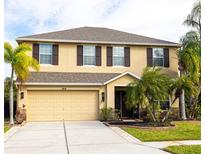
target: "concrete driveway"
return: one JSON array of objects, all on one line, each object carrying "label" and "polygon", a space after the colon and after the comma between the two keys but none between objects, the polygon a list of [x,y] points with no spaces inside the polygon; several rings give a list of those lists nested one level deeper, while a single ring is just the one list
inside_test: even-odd
[{"label": "concrete driveway", "polygon": [[148,153],[157,154],[168,154],[165,152],[151,147],[138,144],[131,143],[110,128],[98,121],[88,121],[84,122],[65,122],[65,126],[62,122],[31,122],[20,128],[16,128],[16,131],[12,134],[7,134],[7,138],[5,140],[5,153],[8,154],[68,154],[67,150],[71,154],[131,154],[137,154],[135,153],[144,154],[150,154]]}]

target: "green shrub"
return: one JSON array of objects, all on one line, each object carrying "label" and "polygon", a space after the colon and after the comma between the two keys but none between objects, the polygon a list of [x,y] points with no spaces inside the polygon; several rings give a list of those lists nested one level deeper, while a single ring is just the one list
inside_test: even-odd
[{"label": "green shrub", "polygon": [[119,111],[114,109],[110,107],[110,108],[105,107],[101,109],[100,112],[100,120],[104,121],[113,120],[118,120],[119,119],[119,115],[120,115]]}]

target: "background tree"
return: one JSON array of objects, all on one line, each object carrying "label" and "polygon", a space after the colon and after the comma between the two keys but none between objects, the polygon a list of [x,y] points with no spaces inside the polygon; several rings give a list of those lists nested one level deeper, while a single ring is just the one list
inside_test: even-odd
[{"label": "background tree", "polygon": [[200,0],[197,0],[194,4],[190,14],[188,15],[186,19],[183,23],[188,26],[192,26],[191,27],[196,29],[198,32],[200,36],[201,39],[201,4]]},{"label": "background tree", "polygon": [[31,67],[36,70],[39,70],[39,65],[37,61],[30,56],[28,56],[28,52],[32,51],[31,50],[31,48],[26,44],[25,43],[21,44],[15,48],[12,47],[10,43],[6,42],[5,44],[4,42],[4,59],[5,63],[7,63],[11,65],[11,71],[10,84],[9,93],[10,97],[9,97],[10,115],[10,125],[12,125],[14,124],[13,113],[13,92],[14,74],[16,74],[17,78],[22,81],[26,79],[29,75],[29,68]]}]

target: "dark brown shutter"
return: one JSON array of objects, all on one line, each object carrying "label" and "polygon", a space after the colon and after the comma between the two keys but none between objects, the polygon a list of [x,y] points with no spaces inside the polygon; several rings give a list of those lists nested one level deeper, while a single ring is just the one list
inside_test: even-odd
[{"label": "dark brown shutter", "polygon": [[35,58],[38,62],[39,60],[39,44],[35,44],[37,43],[33,44],[33,50],[32,54],[33,58]]},{"label": "dark brown shutter", "polygon": [[53,65],[58,65],[58,56],[59,52],[58,47],[59,49],[58,45],[53,45]]},{"label": "dark brown shutter", "polygon": [[112,66],[112,47],[107,47],[107,66]]},{"label": "dark brown shutter", "polygon": [[147,48],[147,65],[148,67],[152,67],[153,65],[153,55],[152,48]]},{"label": "dark brown shutter", "polygon": [[125,66],[128,67],[130,66],[130,47],[125,47],[124,50],[125,62]]},{"label": "dark brown shutter", "polygon": [[101,46],[96,46],[96,66],[101,66]]},{"label": "dark brown shutter", "polygon": [[169,67],[169,48],[164,48],[164,67]]},{"label": "dark brown shutter", "polygon": [[79,45],[77,47],[77,65],[79,66],[83,65],[83,46]]}]

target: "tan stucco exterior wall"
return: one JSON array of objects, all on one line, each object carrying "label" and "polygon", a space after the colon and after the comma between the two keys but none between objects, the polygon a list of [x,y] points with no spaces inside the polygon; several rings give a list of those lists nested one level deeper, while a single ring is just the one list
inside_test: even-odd
[{"label": "tan stucco exterior wall", "polygon": [[[128,71],[129,71],[139,76],[141,76],[143,70],[147,65],[147,55],[146,48],[151,46],[129,46],[130,48],[130,67],[126,67],[120,66],[121,67],[114,66],[108,67],[106,63],[106,49],[107,45],[101,45],[102,49],[101,51],[102,59],[102,65],[100,66],[77,66],[77,44],[60,43],[59,46],[59,65],[55,66],[56,65],[41,65],[40,70],[40,71],[45,72],[80,72],[101,73],[122,73]],[[178,62],[176,53],[177,49],[178,48],[170,47],[170,67],[168,68],[162,68],[166,71],[177,72],[178,68]],[[32,43],[28,42],[27,42],[31,47],[32,49]],[[32,55],[31,51],[29,54]]]},{"label": "tan stucco exterior wall", "polygon": [[[27,92],[30,91],[66,91],[72,91],[76,90],[81,91],[85,90],[86,91],[93,90],[98,91],[98,98],[99,110],[104,107],[110,107],[115,108],[115,87],[117,86],[124,87],[135,80],[137,79],[129,75],[125,75],[111,82],[106,85],[102,86],[21,86],[18,91],[19,94],[17,95],[20,96],[20,92],[24,92],[24,98],[22,99],[19,98],[21,97],[18,97],[18,107],[22,108],[24,104],[25,106],[25,110],[28,104],[26,103],[29,103],[28,100]],[[103,103],[102,99],[102,92],[104,92],[105,96],[105,99]]]},{"label": "tan stucco exterior wall", "polygon": [[[56,66],[52,65],[40,65],[40,71],[45,72],[79,72],[102,73],[121,73],[129,71],[140,77],[144,68],[146,67],[147,63],[147,59],[146,50],[148,46],[130,46],[130,67],[108,67],[106,64],[106,49],[107,45],[101,45],[102,49],[102,66],[77,66],[77,44],[60,43],[59,46],[59,65]],[[62,90],[62,88],[66,88],[66,90],[97,90],[99,97],[99,108],[105,107],[105,106],[115,108],[115,86],[125,86],[137,79],[129,75],[125,75],[125,76],[113,81],[106,85],[102,86],[22,86],[19,90],[17,95],[20,96],[20,92],[24,92],[24,99],[21,99],[18,97],[18,107],[22,108],[23,104],[26,105],[29,103],[27,98],[27,90]],[[167,72],[177,72],[178,68],[178,62],[176,52],[178,48],[170,47],[169,54],[170,68],[162,68]],[[101,95],[103,91],[105,94],[105,100],[103,103],[101,100]],[[178,100],[177,100],[173,107],[178,107]],[[32,47],[32,43],[27,42]],[[28,54],[32,56],[32,51]]]},{"label": "tan stucco exterior wall", "polygon": [[[104,107],[108,107],[115,108],[115,87],[125,87],[130,83],[139,79],[137,79],[127,74],[127,75],[121,77],[115,80],[114,80],[106,85],[100,86],[21,86],[21,88],[19,88],[18,95],[19,96],[20,96],[20,92],[24,92],[24,99],[20,99],[18,96],[18,107],[22,108],[23,106],[24,104],[25,106],[25,110],[29,102],[28,99],[28,94],[27,96],[28,91],[47,91],[47,93],[50,91],[76,91],[97,91],[98,93],[98,98],[99,110]],[[102,92],[106,93],[105,94],[105,99],[103,103],[102,101]],[[173,106],[174,107],[178,107],[178,99]]]}]

